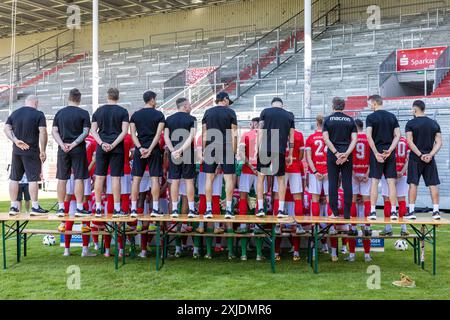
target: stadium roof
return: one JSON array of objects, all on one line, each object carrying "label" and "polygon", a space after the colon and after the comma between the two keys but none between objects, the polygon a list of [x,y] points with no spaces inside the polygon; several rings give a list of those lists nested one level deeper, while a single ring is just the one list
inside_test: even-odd
[{"label": "stadium roof", "polygon": [[[61,28],[65,26],[68,17],[67,8],[70,5],[78,5],[81,10],[81,23],[90,23],[92,19],[92,0],[17,0],[17,34],[24,34]],[[239,1],[241,0],[170,0],[166,1],[152,0],[100,0],[99,7],[100,22],[150,15],[168,12],[176,10],[187,10],[207,6]],[[0,37],[6,37],[10,35],[11,14],[12,0],[0,0]]]}]

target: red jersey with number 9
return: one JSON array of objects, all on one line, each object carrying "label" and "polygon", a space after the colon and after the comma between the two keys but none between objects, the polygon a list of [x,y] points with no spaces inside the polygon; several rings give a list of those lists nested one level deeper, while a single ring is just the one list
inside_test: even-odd
[{"label": "red jersey with number 9", "polygon": [[357,143],[355,149],[353,153],[353,170],[355,174],[360,174],[362,175],[367,173],[369,169],[370,163],[370,147],[367,138],[366,134],[362,133],[358,133],[357,139]]},{"label": "red jersey with number 9", "polygon": [[[327,147],[324,141],[322,131],[317,131],[307,138],[306,145],[306,150],[311,150],[311,157],[315,167],[319,174],[327,174]],[[310,167],[309,169],[310,173],[312,173]]]},{"label": "red jersey with number 9", "polygon": [[[396,151],[396,166],[397,172],[401,172],[403,168],[407,162],[409,153],[410,152],[408,143],[406,139],[407,138],[401,137],[397,146]],[[405,173],[405,177],[407,175],[406,171]]]}]

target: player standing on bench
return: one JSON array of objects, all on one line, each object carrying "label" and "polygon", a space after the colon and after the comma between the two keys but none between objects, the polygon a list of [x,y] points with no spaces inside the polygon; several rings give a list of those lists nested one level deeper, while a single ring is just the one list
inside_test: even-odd
[{"label": "player standing on bench", "polygon": [[97,143],[95,177],[95,187],[96,209],[95,217],[102,218],[101,207],[101,198],[108,170],[108,166],[111,166],[112,187],[112,191],[114,199],[114,206],[113,217],[118,217],[126,215],[121,209],[121,179],[124,175],[124,147],[123,140],[128,132],[129,124],[129,115],[127,110],[117,104],[119,100],[119,90],[115,88],[109,88],[108,93],[107,104],[97,109],[92,117],[92,135]]},{"label": "player standing on bench", "polygon": [[325,119],[323,126],[323,138],[328,148],[327,155],[327,160],[329,187],[329,197],[330,207],[332,211],[331,218],[335,218],[339,217],[338,206],[338,194],[340,175],[342,179],[342,185],[344,192],[344,219],[350,219],[353,194],[352,187],[353,163],[352,154],[357,142],[357,129],[354,119],[343,113],[345,106],[345,101],[341,98],[335,97],[332,102],[333,114]]},{"label": "player standing on bench", "polygon": [[378,189],[379,183],[383,175],[386,179],[389,187],[389,196],[391,204],[391,220],[398,220],[397,203],[397,193],[396,189],[397,177],[396,158],[395,151],[401,136],[398,120],[395,115],[387,111],[383,110],[383,99],[378,95],[372,95],[368,100],[373,111],[375,111],[366,118],[367,138],[371,149],[370,166],[370,172],[369,176],[372,180],[371,187],[371,212],[368,218],[370,220],[377,220],[376,206],[378,197]]},{"label": "player standing on bench", "polygon": [[416,219],[415,208],[415,204],[417,196],[417,188],[419,184],[421,175],[423,176],[426,186],[429,187],[433,203],[433,219],[440,220],[441,218],[439,210],[439,191],[438,186],[440,183],[438,171],[435,159],[435,155],[439,152],[442,146],[442,138],[441,129],[438,123],[425,115],[425,103],[419,100],[414,102],[412,110],[415,118],[407,123],[406,128],[406,133],[409,146],[411,150],[408,168],[409,200],[409,212],[404,218],[411,220]]},{"label": "player standing on bench", "polygon": [[233,103],[227,92],[219,92],[216,98],[216,106],[206,111],[202,121],[203,128],[202,129],[204,169],[206,176],[205,190],[206,198],[206,209],[205,218],[213,218],[212,205],[213,182],[219,165],[222,169],[224,174],[226,197],[226,219],[232,219],[235,217],[232,205],[233,194],[235,186],[235,156],[237,152],[237,119],[235,111],[230,108]]},{"label": "player standing on bench", "polygon": [[66,195],[66,189],[67,183],[73,171],[75,182],[76,211],[75,216],[82,217],[90,216],[90,212],[83,208],[84,184],[84,180],[89,178],[85,138],[88,136],[91,125],[89,112],[79,107],[81,100],[81,92],[77,89],[72,89],[69,94],[68,101],[68,105],[56,113],[53,123],[52,136],[59,146],[57,157],[57,172],[56,176],[58,180],[57,188],[58,200],[58,206],[57,215],[63,217],[65,212],[64,206],[64,202]]},{"label": "player standing on bench", "polygon": [[44,113],[37,110],[38,104],[38,97],[31,95],[25,99],[25,106],[20,108],[12,113],[8,118],[5,124],[4,132],[8,139],[14,143],[13,147],[10,178],[10,189],[11,207],[9,213],[11,215],[19,215],[19,207],[17,199],[19,188],[19,184],[25,172],[29,182],[29,190],[32,203],[31,216],[38,216],[47,214],[49,212],[40,207],[38,200],[38,183],[41,179],[42,164],[46,161],[46,149],[48,137],[46,129],[46,121]]}]

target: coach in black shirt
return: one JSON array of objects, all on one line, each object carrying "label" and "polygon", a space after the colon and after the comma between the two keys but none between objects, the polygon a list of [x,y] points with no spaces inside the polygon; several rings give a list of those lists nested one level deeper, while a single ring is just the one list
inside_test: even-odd
[{"label": "coach in black shirt", "polygon": [[405,129],[409,146],[411,151],[408,167],[408,184],[410,185],[409,194],[409,213],[404,217],[411,220],[416,219],[415,210],[415,204],[417,196],[417,188],[422,176],[426,186],[429,187],[433,203],[433,219],[440,220],[439,203],[439,192],[438,185],[440,184],[439,175],[435,159],[435,155],[438,153],[442,146],[442,138],[441,129],[438,123],[425,115],[425,103],[420,100],[413,102],[412,110],[414,115],[414,119],[410,120],[407,124]]},{"label": "coach in black shirt", "polygon": [[226,195],[226,213],[225,218],[230,219],[234,218],[234,213],[232,209],[232,201],[235,181],[235,157],[237,150],[237,117],[235,111],[230,108],[233,103],[227,92],[219,92],[216,97],[216,106],[207,110],[202,120],[202,131],[204,170],[206,174],[205,190],[206,198],[206,209],[205,218],[212,218],[212,186],[216,171],[219,165],[222,168],[224,175]]},{"label": "coach in black shirt", "polygon": [[156,93],[147,90],[143,95],[145,106],[141,109],[133,114],[130,121],[131,136],[135,145],[135,152],[133,160],[133,165],[132,172],[133,176],[132,193],[131,198],[132,204],[131,213],[133,217],[137,216],[137,202],[139,194],[139,189],[140,183],[148,165],[151,182],[151,189],[153,203],[151,217],[161,217],[159,209],[160,185],[160,179],[163,175],[163,153],[159,147],[159,143],[165,124],[164,114],[156,109]]},{"label": "coach in black shirt", "polygon": [[84,184],[84,180],[89,178],[85,139],[89,133],[91,125],[89,113],[79,107],[81,100],[81,92],[77,89],[71,89],[68,100],[69,105],[58,111],[54,119],[52,133],[53,137],[59,146],[57,157],[57,172],[56,176],[58,180],[57,190],[58,200],[58,205],[57,216],[64,216],[64,201],[66,194],[66,185],[73,171],[75,182],[75,193],[77,209],[76,210],[76,216],[82,217],[91,215],[89,211],[84,210],[83,206]]},{"label": "coach in black shirt", "polygon": [[391,220],[398,220],[396,183],[397,181],[396,158],[395,151],[401,136],[398,120],[393,114],[387,111],[383,110],[383,99],[378,95],[372,95],[368,100],[374,112],[368,116],[366,120],[367,134],[367,138],[371,149],[370,160],[370,171],[369,176],[372,182],[371,189],[371,212],[369,216],[369,220],[377,220],[376,209],[376,205],[378,197],[378,188],[379,182],[383,175],[386,179],[389,187],[389,196],[392,208],[391,215]]},{"label": "coach in black shirt", "polygon": [[47,134],[46,127],[46,120],[43,112],[37,110],[38,104],[38,98],[32,94],[25,101],[25,106],[20,108],[12,113],[8,118],[5,125],[4,131],[8,139],[14,143],[13,147],[10,178],[10,192],[11,202],[10,215],[18,215],[19,211],[17,199],[19,187],[19,184],[25,172],[29,182],[29,190],[32,203],[32,209],[30,215],[36,216],[48,213],[48,211],[41,208],[38,201],[38,183],[41,179],[41,168],[46,159]]},{"label": "coach in black shirt", "polygon": [[[279,198],[279,211],[276,213],[278,218],[283,218],[287,217],[285,210],[285,196],[286,192],[285,169],[286,164],[290,165],[292,161],[295,128],[294,117],[292,113],[285,110],[282,99],[276,97],[272,100],[271,107],[263,110],[260,115],[260,122],[258,134],[258,160],[257,167],[258,175],[257,188],[258,210],[257,216],[261,217],[265,216],[264,205],[263,198],[264,182],[265,176],[276,176],[279,188],[278,192]],[[289,147],[289,153],[286,159],[286,148]]]},{"label": "coach in black shirt", "polygon": [[121,210],[120,202],[121,196],[121,188],[120,179],[124,174],[124,150],[123,141],[128,131],[129,125],[129,115],[127,110],[117,104],[119,100],[119,90],[111,87],[108,91],[107,104],[97,109],[92,116],[92,125],[91,132],[98,145],[96,151],[95,186],[96,208],[96,217],[101,217],[101,196],[108,171],[110,165],[112,181],[112,189],[114,200],[114,208],[113,217],[119,217],[125,214]]},{"label": "coach in black shirt", "polygon": [[195,197],[194,180],[195,176],[194,145],[194,141],[196,134],[196,125],[197,119],[189,114],[191,110],[191,104],[186,98],[181,98],[176,101],[178,112],[168,117],[166,121],[165,135],[165,142],[170,152],[168,177],[171,181],[172,218],[177,218],[179,214],[178,209],[179,190],[180,180],[184,179],[186,186],[186,192],[188,200],[189,209],[188,218],[194,218],[198,215],[195,209]]},{"label": "coach in black shirt", "polygon": [[[329,184],[329,197],[330,207],[332,211],[332,218],[338,217],[338,198],[339,180],[342,179],[342,185],[344,192],[344,215],[345,219],[350,219],[350,213],[353,195],[352,186],[353,160],[351,156],[357,142],[357,129],[353,118],[350,117],[342,112],[345,108],[345,101],[341,98],[334,98],[332,102],[333,110],[333,114],[324,120],[323,129],[323,138],[328,148],[327,155],[328,176]],[[329,232],[333,233],[335,229],[331,228]]]}]

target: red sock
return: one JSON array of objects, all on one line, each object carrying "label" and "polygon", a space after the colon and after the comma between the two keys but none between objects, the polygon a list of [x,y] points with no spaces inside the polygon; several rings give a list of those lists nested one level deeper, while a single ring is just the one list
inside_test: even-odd
[{"label": "red sock", "polygon": [[141,234],[141,250],[146,251],[147,249],[148,235],[146,234]]},{"label": "red sock", "polygon": [[104,238],[104,248],[106,249],[110,249],[111,241],[111,236],[109,235],[105,235]]},{"label": "red sock", "polygon": [[[92,233],[93,242],[98,244],[99,238],[98,234],[93,234]],[[95,232],[97,233],[99,230],[97,226],[91,226],[91,232]]]},{"label": "red sock", "polygon": [[90,238],[90,235],[82,235],[82,243],[83,247],[88,247]]},{"label": "red sock", "polygon": [[206,211],[206,196],[204,195],[200,195],[199,198],[199,207],[198,209],[199,213],[203,215]]},{"label": "red sock", "polygon": [[220,200],[220,196],[213,196],[212,199],[212,208],[213,214],[218,215],[222,214],[221,213]]},{"label": "red sock", "polygon": [[[67,249],[70,248],[70,244],[72,236],[73,235],[64,235],[65,244],[65,248]],[[74,222],[72,221],[66,221],[66,231],[72,231],[73,226]]]},{"label": "red sock", "polygon": [[123,212],[128,213],[130,212],[130,207],[131,203],[130,196],[129,194],[123,194],[125,195],[121,195],[121,207]]},{"label": "red sock", "polygon": [[315,218],[316,217],[320,216],[320,206],[319,202],[312,202],[311,206],[312,208],[312,214]]},{"label": "red sock", "polygon": [[406,201],[399,201],[399,214],[400,218],[403,218],[407,213],[407,208]]},{"label": "red sock", "polygon": [[356,252],[356,239],[351,238],[350,240],[349,238],[349,252],[353,254]]},{"label": "red sock", "polygon": [[281,242],[282,239],[280,238],[276,238],[275,243],[275,252],[276,254],[280,254],[280,250]]},{"label": "red sock", "polygon": [[342,238],[342,243],[344,246],[348,245],[348,238]]},{"label": "red sock", "polygon": [[300,238],[296,237],[292,239],[293,247],[294,245],[294,250],[295,252],[299,252],[300,242]]},{"label": "red sock", "polygon": [[350,214],[351,212],[351,217],[354,218],[358,217],[357,216],[357,209],[356,202],[352,202],[351,210]]},{"label": "red sock", "polygon": [[139,214],[143,214],[144,212],[144,208],[137,208],[138,215]]},{"label": "red sock", "polygon": [[118,239],[119,249],[123,249],[123,240],[122,236],[118,236],[117,241]]},{"label": "red sock", "polygon": [[278,213],[279,207],[279,199],[274,199],[273,212],[274,216],[275,215]]},{"label": "red sock", "polygon": [[364,213],[365,217],[368,217],[370,215],[371,211],[371,202],[369,201],[365,201],[364,204]]},{"label": "red sock", "polygon": [[391,208],[392,208],[391,204],[389,200],[387,200],[386,202],[385,200],[384,207],[384,214],[385,218],[389,218],[391,214]]},{"label": "red sock", "polygon": [[240,199],[239,202],[239,214],[242,215],[247,215],[248,206],[247,205],[247,200],[245,199]]},{"label": "red sock", "polygon": [[114,210],[114,199],[113,195],[108,194],[107,197],[107,212],[108,214],[112,214]]},{"label": "red sock", "polygon": [[70,201],[64,201],[64,210],[65,214],[68,214],[70,209]]},{"label": "red sock", "polygon": [[303,201],[301,200],[294,200],[295,212],[295,216],[302,216],[303,214]]},{"label": "red sock", "polygon": [[327,203],[327,210],[328,216],[331,216],[333,213],[329,203]]},{"label": "red sock", "polygon": [[365,254],[370,254],[371,244],[370,239],[365,239],[361,242],[363,242],[363,245]]},{"label": "red sock", "polygon": [[338,239],[334,237],[332,238],[330,238],[330,244],[331,248],[337,248],[338,244]]}]

